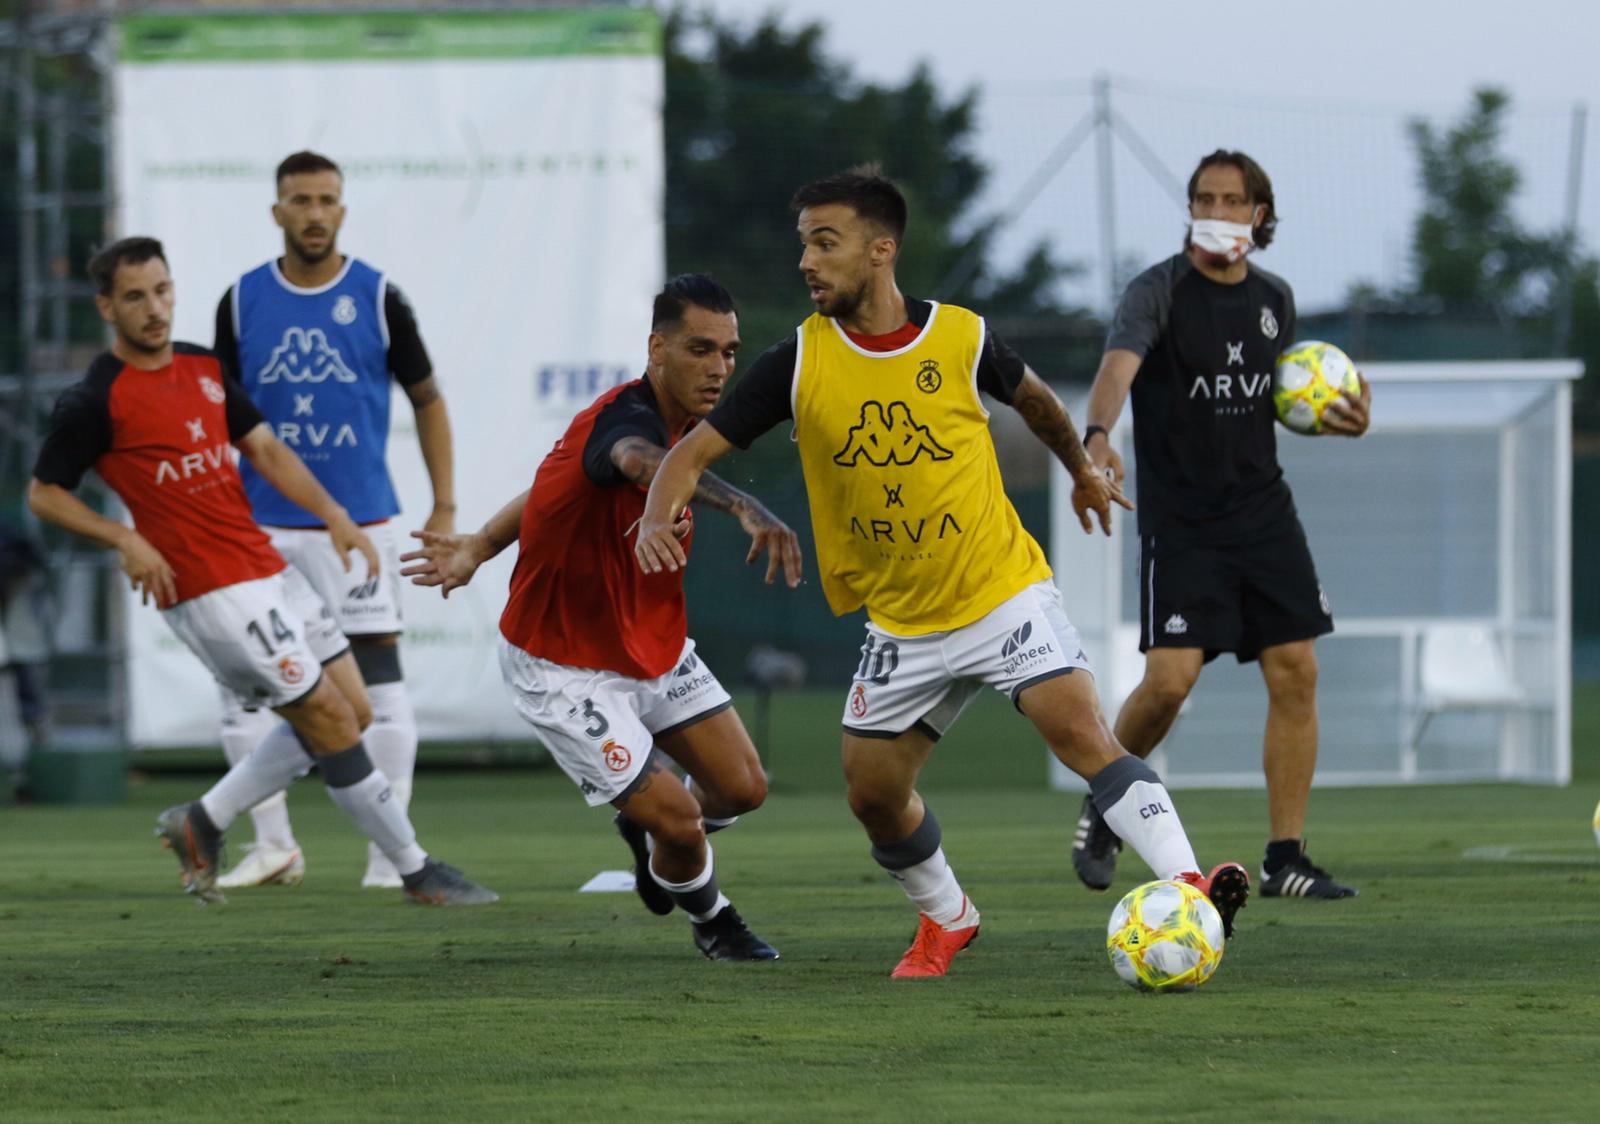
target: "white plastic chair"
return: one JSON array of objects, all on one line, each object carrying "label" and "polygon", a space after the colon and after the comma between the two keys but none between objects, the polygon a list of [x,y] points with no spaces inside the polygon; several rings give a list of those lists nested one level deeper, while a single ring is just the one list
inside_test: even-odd
[{"label": "white plastic chair", "polygon": [[1409,747],[1414,753],[1434,716],[1449,710],[1488,710],[1507,711],[1531,706],[1527,694],[1512,676],[1501,640],[1492,629],[1478,624],[1435,624],[1425,629],[1419,638],[1418,677],[1415,713]]}]

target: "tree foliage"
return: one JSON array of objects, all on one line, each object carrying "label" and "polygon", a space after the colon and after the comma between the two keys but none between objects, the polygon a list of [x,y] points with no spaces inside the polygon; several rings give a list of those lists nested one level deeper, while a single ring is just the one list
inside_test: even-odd
[{"label": "tree foliage", "polygon": [[931,297],[958,261],[975,260],[977,268],[946,299],[975,305],[991,316],[1064,315],[1053,292],[1068,269],[1041,243],[1012,272],[999,272],[990,261],[999,223],[974,215],[974,205],[989,173],[973,152],[977,95],[974,89],[946,97],[923,65],[899,87],[857,81],[847,66],[827,56],[822,25],[813,23],[786,31],[772,15],[747,29],[679,8],[666,18],[666,216],[668,269],[713,272],[741,302],[744,337],[761,347],[789,331],[811,310],[796,272],[800,252],[789,200],[799,185],[856,164],[877,161],[908,195],[911,221],[897,276],[904,291]]},{"label": "tree foliage", "polygon": [[1485,312],[1504,317],[1548,312],[1555,293],[1569,282],[1578,264],[1578,251],[1564,232],[1536,233],[1525,229],[1512,214],[1511,205],[1521,185],[1521,174],[1500,149],[1510,96],[1496,88],[1475,90],[1469,110],[1459,122],[1443,130],[1420,118],[1408,124],[1419,161],[1425,203],[1414,229],[1412,245],[1416,296],[1445,312]]}]

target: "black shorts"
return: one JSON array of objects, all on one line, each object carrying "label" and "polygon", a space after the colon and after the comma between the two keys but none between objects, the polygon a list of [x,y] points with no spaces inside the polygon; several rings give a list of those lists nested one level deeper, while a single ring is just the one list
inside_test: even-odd
[{"label": "black shorts", "polygon": [[1255,660],[1264,648],[1316,637],[1333,631],[1333,620],[1299,520],[1292,513],[1259,533],[1244,537],[1203,542],[1160,535],[1141,535],[1141,653],[1154,648],[1202,648],[1207,662],[1223,652],[1234,652],[1241,663]]}]

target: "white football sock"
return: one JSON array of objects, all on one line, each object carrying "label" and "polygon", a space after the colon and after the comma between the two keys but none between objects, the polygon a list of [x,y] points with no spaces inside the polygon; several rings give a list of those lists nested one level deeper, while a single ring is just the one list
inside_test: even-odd
[{"label": "white football sock", "polygon": [[1161,881],[1171,879],[1182,873],[1199,870],[1198,862],[1169,793],[1158,780],[1139,779],[1132,782],[1111,807],[1101,809],[1104,819],[1123,841],[1134,849]]},{"label": "white football sock", "polygon": [[[967,910],[967,899],[940,847],[928,858],[910,867],[888,871],[890,877],[897,881],[906,895],[921,913],[926,914],[935,922],[947,928],[969,927],[957,923],[965,920],[963,915]],[[977,923],[975,909],[968,925]]]},{"label": "white football sock", "polygon": [[417,845],[415,831],[406,812],[393,797],[390,783],[381,772],[374,770],[355,783],[339,787],[328,785],[327,790],[330,797],[378,847],[403,876],[420,871],[427,857],[426,852]]},{"label": "white football sock", "polygon": [[[389,780],[394,799],[402,810],[408,810],[413,786],[413,776],[418,747],[418,737],[413,706],[403,680],[367,686],[374,718],[362,738],[375,767]],[[374,843],[369,846],[369,875],[381,874],[389,864],[381,849]]]},{"label": "white football sock", "polygon": [[[242,762],[282,721],[268,709],[247,710],[235,703],[228,703],[225,708],[219,737],[229,766]],[[257,841],[262,845],[283,850],[296,850],[297,846],[287,808],[285,793],[279,792],[254,806],[250,811]],[[311,763],[308,756],[306,762],[308,770]]]},{"label": "white football sock", "polygon": [[224,831],[240,815],[269,797],[280,794],[295,780],[309,771],[312,763],[289,724],[274,717],[276,724],[252,751],[201,797],[202,806],[219,831]]}]

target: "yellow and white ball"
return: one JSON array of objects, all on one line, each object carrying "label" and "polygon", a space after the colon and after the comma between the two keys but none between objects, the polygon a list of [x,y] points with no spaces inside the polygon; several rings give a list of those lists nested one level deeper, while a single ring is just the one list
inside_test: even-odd
[{"label": "yellow and white ball", "polygon": [[1113,968],[1122,980],[1138,990],[1159,992],[1192,990],[1210,978],[1219,965],[1224,949],[1223,924],[1217,909],[1196,887],[1181,881],[1156,881],[1139,886],[1124,896],[1113,910],[1108,924],[1106,948]]},{"label": "yellow and white ball", "polygon": [[1327,406],[1341,396],[1359,399],[1361,391],[1355,364],[1340,348],[1322,341],[1310,340],[1294,344],[1279,356],[1274,376],[1273,401],[1279,421],[1293,431],[1303,434],[1320,433],[1323,413]]}]

